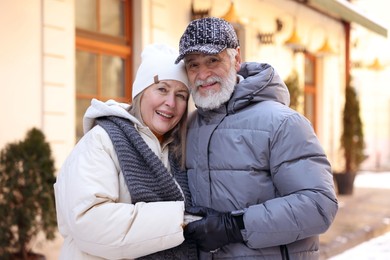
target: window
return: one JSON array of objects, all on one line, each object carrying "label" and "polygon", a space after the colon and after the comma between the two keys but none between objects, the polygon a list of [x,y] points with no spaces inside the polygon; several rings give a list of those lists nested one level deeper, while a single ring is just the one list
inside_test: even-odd
[{"label": "window", "polygon": [[129,102],[131,98],[132,67],[131,66],[132,22],[130,18],[131,12],[131,0],[75,0],[76,10],[76,101],[76,136],[78,141],[83,134],[82,121],[85,111],[90,104],[91,99],[95,98],[102,101],[113,99],[120,102]]},{"label": "window", "polygon": [[314,56],[307,53],[306,55],[305,53],[305,75],[304,98],[304,114],[311,122],[314,128],[315,131],[316,129],[316,84],[315,69],[316,65],[315,58]]}]

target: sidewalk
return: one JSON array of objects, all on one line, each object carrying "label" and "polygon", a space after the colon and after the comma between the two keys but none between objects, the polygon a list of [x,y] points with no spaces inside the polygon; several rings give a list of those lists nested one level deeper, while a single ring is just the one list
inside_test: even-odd
[{"label": "sidewalk", "polygon": [[327,259],[368,240],[390,231],[390,173],[361,173],[356,177],[354,191],[353,195],[344,196],[338,195],[339,205],[339,210],[334,222],[328,231],[324,234],[320,236],[320,247],[321,255],[320,259]]},{"label": "sidewalk", "polygon": [[[356,178],[354,191],[353,195],[344,196],[338,195],[339,205],[339,210],[334,222],[328,231],[324,234],[320,236],[320,260],[328,259],[370,239],[378,236],[390,231],[390,172],[382,173],[360,173]],[[58,233],[57,240],[48,242],[40,237],[34,247],[34,252],[40,252],[46,255],[46,260],[53,260],[57,259],[62,241],[61,237]]]},{"label": "sidewalk", "polygon": [[350,260],[352,259],[357,260],[361,259],[362,260],[390,260],[390,232],[383,235],[374,238],[345,251],[342,253],[333,257],[329,258],[329,260]]}]

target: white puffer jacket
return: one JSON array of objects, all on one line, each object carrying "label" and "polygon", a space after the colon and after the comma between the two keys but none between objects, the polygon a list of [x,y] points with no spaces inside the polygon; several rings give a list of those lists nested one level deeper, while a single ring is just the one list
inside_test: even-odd
[{"label": "white puffer jacket", "polygon": [[128,119],[133,122],[144,140],[169,169],[167,144],[161,147],[157,139],[148,128],[142,125],[138,120],[128,113],[130,105],[117,103],[111,100],[104,103],[93,99],[84,117],[84,137],[80,140],[64,163],[58,175],[54,186],[56,201],[58,225],[60,232],[64,238],[64,242],[59,259],[69,260],[88,259],[131,259],[150,254],[180,245],[184,240],[182,227],[184,215],[184,201],[168,202],[138,203],[132,204],[130,195],[120,168],[118,159],[112,143],[108,135],[103,128],[94,125],[95,118],[103,116],[119,116]]}]

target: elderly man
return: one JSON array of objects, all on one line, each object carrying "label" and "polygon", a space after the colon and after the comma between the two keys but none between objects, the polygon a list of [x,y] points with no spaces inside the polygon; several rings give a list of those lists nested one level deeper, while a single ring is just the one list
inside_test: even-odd
[{"label": "elderly man", "polygon": [[289,108],[289,96],[288,89],[274,69],[269,64],[249,63],[241,63],[240,49],[236,34],[231,24],[222,19],[209,17],[192,21],[186,29],[180,40],[179,49],[180,54],[176,61],[184,60],[193,98],[198,109],[190,117],[187,144],[186,163],[193,202],[196,206],[188,209],[189,213],[204,217],[189,224],[185,228],[185,239],[196,241],[200,249],[199,256],[203,259],[319,259],[319,235],[327,230],[333,221],[338,208],[330,165],[309,121],[297,112]]}]

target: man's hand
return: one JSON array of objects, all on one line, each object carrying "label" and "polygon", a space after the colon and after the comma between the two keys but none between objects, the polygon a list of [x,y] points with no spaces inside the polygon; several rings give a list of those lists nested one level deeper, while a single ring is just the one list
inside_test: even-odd
[{"label": "man's hand", "polygon": [[[190,214],[204,217],[200,220],[189,223],[184,230],[184,235],[186,240],[194,240],[202,251],[213,251],[227,244],[232,243],[243,242],[243,238],[240,231],[240,227],[237,220],[230,212],[224,213],[216,211],[210,208],[202,207],[192,207],[185,210]],[[242,215],[240,219],[242,224]]]}]

